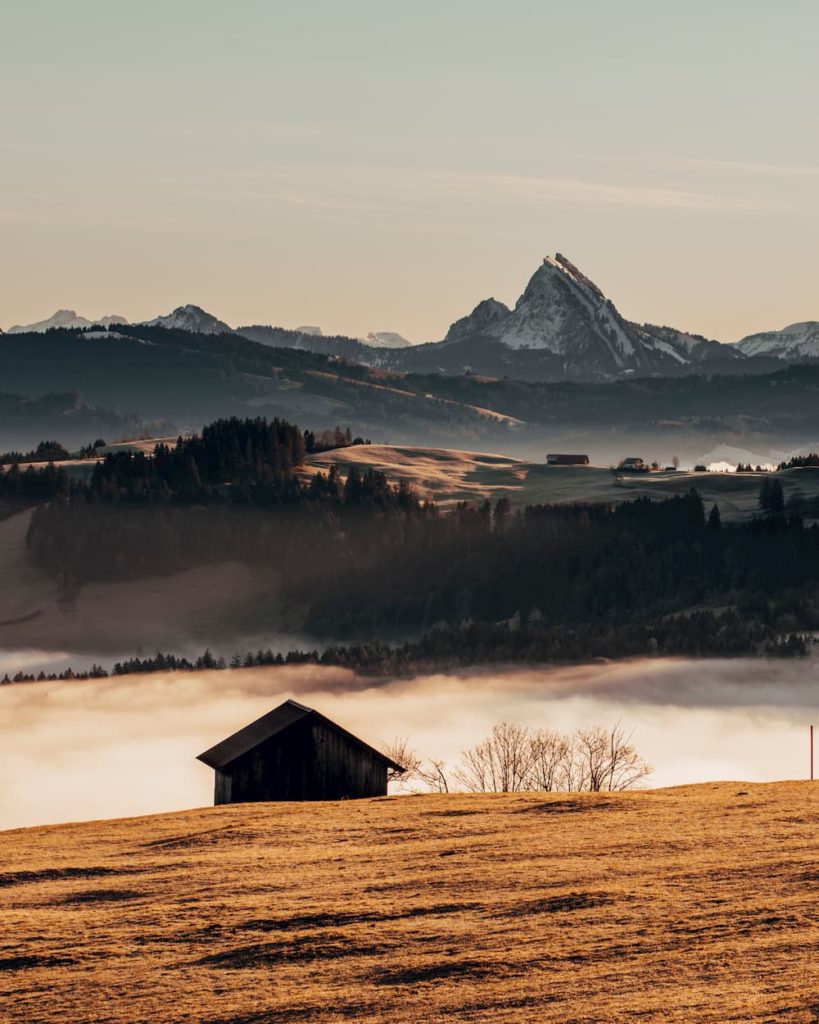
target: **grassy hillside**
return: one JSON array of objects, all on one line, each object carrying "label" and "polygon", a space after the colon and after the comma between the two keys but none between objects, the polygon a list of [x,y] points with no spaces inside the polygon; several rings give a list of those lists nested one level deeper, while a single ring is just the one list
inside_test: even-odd
[{"label": "grassy hillside", "polygon": [[819,938],[815,904],[815,840],[819,809],[819,787],[804,782],[761,785],[724,783],[629,794],[430,795],[345,803],[245,805],[151,817],[0,833],[0,1001],[10,1022],[277,1024],[296,1022],[548,1021],[553,1022],[816,1022],[819,1009],[814,980]]},{"label": "grassy hillside", "polygon": [[[514,505],[583,502],[616,502],[645,497],[661,500],[684,494],[692,487],[696,487],[708,507],[717,502],[724,519],[744,520],[757,511],[760,486],[765,477],[756,473],[666,472],[623,475],[618,486],[609,468],[600,467],[547,466],[542,462],[528,462],[500,455],[449,449],[388,445],[367,445],[333,450],[309,457],[310,468],[325,471],[335,463],[344,477],[347,466],[356,465],[362,469],[371,466],[386,474],[391,481],[408,480],[419,494],[445,507],[459,501],[495,500],[505,493]],[[786,500],[794,494],[809,499],[819,496],[819,468],[805,467],[778,472]]]}]

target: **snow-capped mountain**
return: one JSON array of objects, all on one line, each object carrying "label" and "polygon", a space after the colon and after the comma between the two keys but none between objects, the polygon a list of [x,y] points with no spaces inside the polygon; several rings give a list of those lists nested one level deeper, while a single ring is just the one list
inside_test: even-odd
[{"label": "snow-capped mountain", "polygon": [[768,356],[791,361],[819,358],[819,322],[809,321],[793,324],[778,331],[763,332],[745,337],[734,346],[746,356]]},{"label": "snow-capped mountain", "polygon": [[375,348],[394,349],[401,349],[409,347],[412,343],[398,333],[390,331],[381,331],[377,332],[369,332],[366,336],[359,339],[365,344]]},{"label": "snow-capped mountain", "polygon": [[529,281],[513,309],[493,298],[481,301],[469,315],[452,324],[442,344],[419,347],[419,356],[407,355],[412,362],[436,360],[441,367],[448,366],[457,358],[465,370],[513,375],[516,365],[528,378],[535,373],[543,379],[577,378],[584,379],[608,379],[630,373],[675,373],[700,362],[717,358],[741,359],[743,354],[717,342],[669,328],[627,321],[600,289],[563,255],[547,256]]},{"label": "snow-capped mountain", "polygon": [[210,334],[230,333],[233,329],[224,322],[215,317],[196,305],[188,304],[177,308],[165,316],[159,316],[151,320],[142,322],[144,326],[157,326],[172,329],[177,329]]},{"label": "snow-capped mountain", "polygon": [[115,315],[108,315],[92,320],[79,316],[75,310],[61,309],[47,319],[28,325],[15,325],[8,328],[8,334],[37,332],[42,333],[53,328],[71,329],[76,328],[86,328],[95,325],[109,326],[128,323],[126,318]]}]

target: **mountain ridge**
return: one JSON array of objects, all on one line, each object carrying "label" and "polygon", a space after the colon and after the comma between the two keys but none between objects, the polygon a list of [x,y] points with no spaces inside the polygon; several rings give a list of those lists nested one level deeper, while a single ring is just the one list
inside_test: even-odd
[{"label": "mountain ridge", "polygon": [[[442,340],[413,345],[395,331],[370,332],[365,336],[325,335],[318,326],[304,325],[294,329],[255,324],[234,328],[195,304],[180,305],[171,312],[140,323],[145,326],[217,335],[236,334],[274,348],[290,348],[343,359],[387,371],[454,374],[473,373],[535,381],[609,381],[631,376],[675,376],[687,374],[765,372],[781,364],[819,359],[819,321],[804,321],[776,330],[749,335],[735,343],[726,343],[672,327],[627,320],[603,290],[561,252],[545,256],[512,308],[492,297],[481,300],[469,313],[453,322]],[[128,325],[125,318],[113,315],[90,321],[71,310],[58,310],[52,317],[29,326],[13,325],[8,334],[42,332],[55,328]]]}]

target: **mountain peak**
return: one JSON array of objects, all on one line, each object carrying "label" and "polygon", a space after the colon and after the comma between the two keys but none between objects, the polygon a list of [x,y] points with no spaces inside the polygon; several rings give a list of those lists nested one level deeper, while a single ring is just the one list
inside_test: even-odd
[{"label": "mountain peak", "polygon": [[365,337],[359,338],[362,342],[372,347],[388,349],[401,349],[410,347],[411,343],[407,339],[397,332],[391,331],[378,331],[376,332],[369,332]]},{"label": "mountain peak", "polygon": [[502,322],[511,314],[511,309],[501,302],[491,297],[481,301],[468,315],[454,322],[450,327],[445,338],[445,342],[456,342],[485,332],[495,324]]},{"label": "mountain peak", "polygon": [[143,322],[144,326],[163,327],[169,329],[187,330],[193,332],[218,334],[223,333],[229,333],[233,330],[228,324],[218,319],[195,304],[187,304],[175,308],[171,313]]},{"label": "mountain peak", "polygon": [[120,324],[124,324],[128,322],[125,318],[115,315],[109,315],[94,319],[89,319],[79,315],[75,310],[67,309],[58,309],[52,316],[44,320],[28,325],[13,325],[8,330],[8,334],[23,333],[41,333],[54,328],[72,329],[79,328],[86,328],[97,324],[105,326]]},{"label": "mountain peak", "polygon": [[780,330],[767,331],[747,336],[736,344],[736,348],[746,356],[770,356],[787,360],[819,358],[819,322],[806,321],[792,324]]},{"label": "mountain peak", "polygon": [[527,359],[527,365],[541,365],[551,378],[610,379],[629,373],[676,373],[684,366],[721,356],[742,358],[742,352],[677,331],[627,322],[604,292],[561,252],[546,256],[533,274],[512,310],[494,300],[485,300],[470,315],[453,323],[444,342],[459,345],[463,366],[510,364],[513,359]]}]

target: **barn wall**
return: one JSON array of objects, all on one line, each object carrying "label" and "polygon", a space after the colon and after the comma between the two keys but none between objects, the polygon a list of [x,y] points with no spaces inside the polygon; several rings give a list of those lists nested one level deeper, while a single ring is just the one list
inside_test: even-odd
[{"label": "barn wall", "polygon": [[342,733],[329,728],[319,720],[312,723],[313,744],[315,752],[313,783],[314,792],[320,794],[313,799],[338,799],[387,795],[386,767],[383,762],[355,743]]},{"label": "barn wall", "polygon": [[[244,755],[222,772],[217,772],[216,803],[255,801],[345,799],[387,795],[386,767],[383,762],[319,720],[308,717]],[[225,777],[220,783],[219,776]]]},{"label": "barn wall", "polygon": [[218,805],[232,802],[232,776],[216,769],[215,776],[215,785],[214,804]]}]

